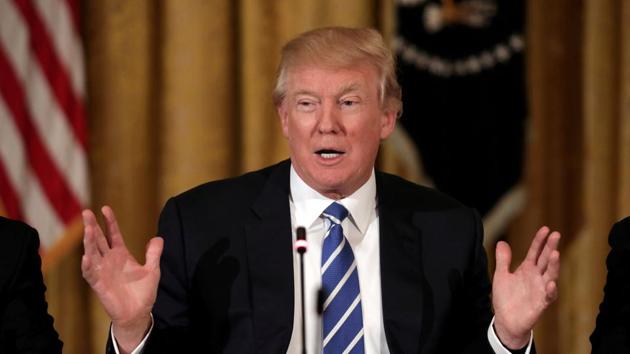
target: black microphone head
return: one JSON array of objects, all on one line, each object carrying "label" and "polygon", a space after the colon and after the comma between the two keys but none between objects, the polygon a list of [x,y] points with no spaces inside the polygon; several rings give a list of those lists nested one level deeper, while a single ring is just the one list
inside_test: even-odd
[{"label": "black microphone head", "polygon": [[299,226],[296,231],[297,236],[297,240],[306,240],[306,230],[303,226]]},{"label": "black microphone head", "polygon": [[296,241],[295,245],[297,252],[301,254],[306,252],[308,244],[306,240],[306,229],[301,226],[296,229]]}]

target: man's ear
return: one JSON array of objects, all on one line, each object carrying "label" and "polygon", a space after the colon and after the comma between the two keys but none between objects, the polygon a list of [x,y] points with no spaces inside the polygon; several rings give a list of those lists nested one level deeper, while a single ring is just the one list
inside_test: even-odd
[{"label": "man's ear", "polygon": [[284,101],[277,105],[276,104],[276,109],[281,125],[283,134],[287,139],[288,137],[288,123],[289,125],[288,118],[288,111],[287,113],[285,102],[284,104]]},{"label": "man's ear", "polygon": [[381,131],[380,136],[381,140],[384,140],[391,135],[395,128],[397,120],[397,112],[388,110],[383,112],[381,119]]}]

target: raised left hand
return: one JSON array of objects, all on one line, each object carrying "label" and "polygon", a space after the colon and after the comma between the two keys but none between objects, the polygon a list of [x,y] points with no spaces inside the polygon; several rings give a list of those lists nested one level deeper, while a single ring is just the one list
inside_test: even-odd
[{"label": "raised left hand", "polygon": [[496,268],[493,279],[492,300],[495,313],[494,329],[501,342],[510,349],[519,349],[525,347],[528,343],[531,330],[544,311],[557,297],[557,280],[559,275],[560,259],[558,248],[560,237],[559,232],[552,232],[546,227],[541,227],[536,234],[525,259],[514,272],[510,272],[511,257],[512,257],[510,246],[506,242],[500,241],[496,248]]}]

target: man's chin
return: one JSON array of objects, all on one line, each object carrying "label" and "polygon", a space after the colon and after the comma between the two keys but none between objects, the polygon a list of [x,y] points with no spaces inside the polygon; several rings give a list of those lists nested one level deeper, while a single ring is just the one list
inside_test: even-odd
[{"label": "man's chin", "polygon": [[331,198],[332,199],[340,199],[353,193],[356,188],[352,183],[354,182],[348,177],[338,177],[324,180],[320,180],[316,181],[316,190],[321,194]]}]

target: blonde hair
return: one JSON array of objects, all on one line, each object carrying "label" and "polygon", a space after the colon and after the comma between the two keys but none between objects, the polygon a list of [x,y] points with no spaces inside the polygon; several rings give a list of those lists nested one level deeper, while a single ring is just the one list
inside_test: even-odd
[{"label": "blonde hair", "polygon": [[353,66],[360,62],[367,62],[376,68],[380,78],[378,87],[381,106],[383,110],[393,112],[399,117],[402,110],[401,89],[396,77],[395,68],[395,60],[390,50],[385,44],[379,32],[371,28],[358,29],[339,27],[328,27],[305,32],[287,43],[283,48],[281,54],[281,59],[276,76],[276,84],[272,95],[275,106],[281,105],[286,95],[286,87],[288,72],[293,68],[303,65],[324,65],[336,68],[344,68]]}]

